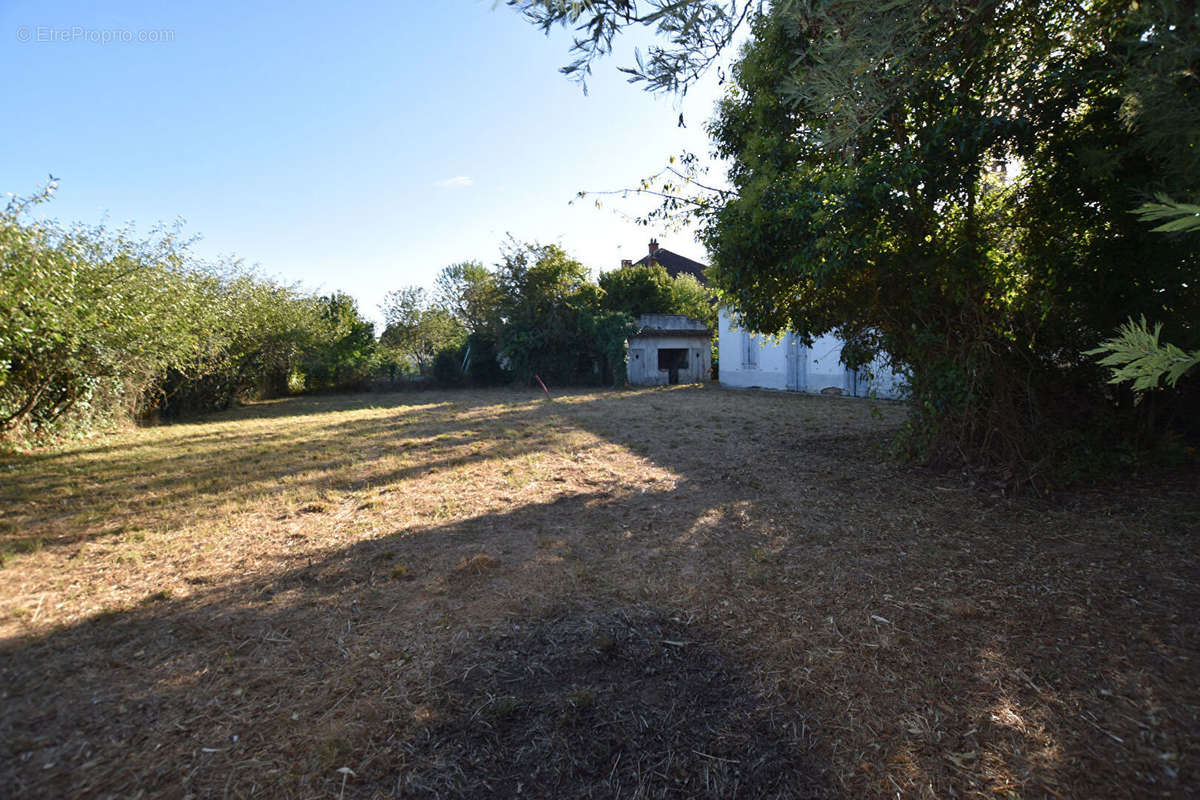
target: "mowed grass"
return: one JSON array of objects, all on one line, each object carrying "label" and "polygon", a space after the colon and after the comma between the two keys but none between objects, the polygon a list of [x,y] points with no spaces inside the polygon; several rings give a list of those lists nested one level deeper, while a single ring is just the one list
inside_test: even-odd
[{"label": "mowed grass", "polygon": [[0,786],[6,796],[583,797],[1185,797],[1200,794],[1200,574],[1197,555],[1200,483],[1193,474],[1048,498],[1010,497],[976,477],[900,467],[882,453],[905,413],[900,405],[679,386],[645,391],[567,393],[548,403],[540,394],[511,390],[308,398],[257,404],[192,422],[135,431],[0,461],[0,738]]}]

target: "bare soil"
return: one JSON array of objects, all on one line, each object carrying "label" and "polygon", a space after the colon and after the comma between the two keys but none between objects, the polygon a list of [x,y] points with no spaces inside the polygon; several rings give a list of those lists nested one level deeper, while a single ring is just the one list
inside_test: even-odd
[{"label": "bare soil", "polygon": [[550,402],[523,390],[321,397],[258,404],[189,423],[138,430],[0,460],[0,794],[16,797],[743,797],[1180,798],[1200,795],[1200,557],[1200,479],[1194,469],[1046,497],[1010,497],[976,476],[930,472],[893,463],[884,448],[905,415],[901,406],[850,399],[681,387],[645,391],[568,393]]}]

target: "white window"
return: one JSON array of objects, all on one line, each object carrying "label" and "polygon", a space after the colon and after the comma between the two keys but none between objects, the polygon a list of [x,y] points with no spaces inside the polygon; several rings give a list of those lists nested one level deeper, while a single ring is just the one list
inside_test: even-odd
[{"label": "white window", "polygon": [[743,368],[750,369],[758,368],[758,352],[760,348],[758,343],[752,333],[748,331],[742,331],[743,345]]}]

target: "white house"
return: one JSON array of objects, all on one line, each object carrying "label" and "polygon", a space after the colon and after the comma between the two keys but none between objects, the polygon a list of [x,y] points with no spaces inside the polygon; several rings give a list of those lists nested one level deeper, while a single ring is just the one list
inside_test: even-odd
[{"label": "white house", "polygon": [[[814,393],[832,390],[847,396],[899,398],[905,386],[904,377],[887,367],[882,357],[863,369],[849,369],[841,362],[842,342],[834,335],[822,336],[807,348],[796,335],[789,333],[777,339],[742,329],[728,309],[720,308],[718,316],[719,381],[724,386],[747,388],[753,387]],[[666,323],[664,315],[655,315],[661,317],[656,323],[643,318],[639,335],[629,340],[628,377],[633,385],[656,385],[704,380],[709,366],[702,322],[695,321]],[[661,264],[672,277],[684,271],[704,283],[704,265],[660,247],[656,239],[649,241],[648,255],[637,261],[638,265]]]},{"label": "white house", "polygon": [[721,384],[733,387],[755,387],[816,393],[833,388],[848,396],[898,398],[904,386],[903,377],[886,366],[881,358],[865,369],[849,369],[840,362],[842,343],[835,335],[825,335],[816,340],[811,347],[806,347],[797,335],[788,333],[777,339],[752,332],[741,327],[726,308],[719,310],[719,379]]}]

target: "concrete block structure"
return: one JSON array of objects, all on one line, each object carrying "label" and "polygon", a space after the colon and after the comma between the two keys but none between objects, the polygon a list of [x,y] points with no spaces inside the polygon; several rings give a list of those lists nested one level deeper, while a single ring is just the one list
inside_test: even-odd
[{"label": "concrete block structure", "polygon": [[650,386],[705,382],[711,376],[711,353],[712,331],[700,321],[683,315],[645,314],[638,318],[639,331],[628,340],[626,367],[629,384],[636,386]]}]

